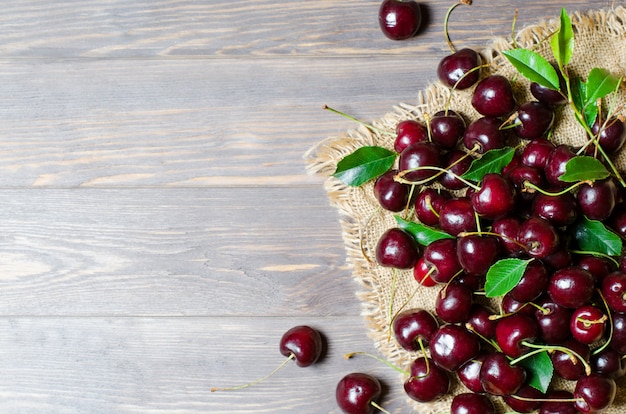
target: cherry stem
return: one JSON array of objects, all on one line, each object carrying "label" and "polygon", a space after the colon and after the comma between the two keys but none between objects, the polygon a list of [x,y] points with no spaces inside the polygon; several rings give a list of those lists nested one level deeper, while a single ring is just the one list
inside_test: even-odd
[{"label": "cherry stem", "polygon": [[607,339],[604,344],[599,347],[592,352],[592,355],[596,355],[600,353],[606,349],[610,344],[612,340],[613,334],[613,322],[611,314],[611,310],[603,294],[602,293],[601,289],[597,289],[598,294],[602,301],[607,312],[605,316],[607,316],[608,320],[609,330],[609,335]]},{"label": "cherry stem", "polygon": [[520,395],[511,394],[510,397],[514,398],[521,401],[536,402],[573,402],[584,401],[584,399],[582,398],[531,398],[519,396]]},{"label": "cherry stem", "polygon": [[273,375],[286,365],[291,360],[295,359],[295,354],[291,353],[288,358],[287,358],[277,367],[271,372],[267,375],[252,382],[245,384],[233,387],[223,388],[219,388],[215,387],[210,389],[210,392],[222,391],[226,391],[237,390],[249,387],[257,384],[267,379]]},{"label": "cherry stem", "polygon": [[426,348],[423,342],[422,336],[418,338],[418,342],[421,351],[424,356],[425,363],[426,367],[426,373],[422,376],[428,376],[430,372],[430,364],[429,359],[426,354]]},{"label": "cherry stem", "polygon": [[491,63],[485,63],[487,64],[482,64],[472,68],[463,74],[455,83],[452,87],[447,99],[444,107],[445,109],[445,113],[447,116],[451,101],[452,97],[457,89],[458,85],[467,77],[474,72],[487,67],[491,66]]},{"label": "cherry stem", "polygon": [[385,414],[391,414],[390,412],[385,409],[377,403],[375,401],[371,401],[370,403],[372,406],[380,411]]},{"label": "cherry stem", "polygon": [[[423,166],[405,170],[399,172],[394,178],[396,181],[401,183],[418,185],[425,184],[429,182],[442,174],[446,173],[450,174],[468,186],[474,189],[474,190],[479,191],[480,187],[474,184],[458,175],[453,173],[447,169],[435,166]],[[412,172],[418,171],[422,171],[427,170],[438,171],[438,173],[429,178],[417,181],[411,181],[404,178],[404,176]]]},{"label": "cherry stem", "polygon": [[609,260],[618,267],[619,267],[619,263],[616,259],[609,255],[599,252],[592,251],[574,250],[570,250],[570,252],[574,254],[585,255],[591,255],[603,258]]},{"label": "cherry stem", "polygon": [[521,356],[510,361],[510,365],[514,365],[522,361],[527,358],[540,353],[545,352],[545,350],[543,349],[536,349],[534,350],[529,352]]},{"label": "cherry stem", "polygon": [[392,132],[382,129],[376,127],[354,117],[345,113],[328,106],[324,104],[323,109],[324,109],[339,115],[350,120],[354,121],[368,129],[373,132],[378,133],[385,135],[389,135],[393,136],[394,134]]},{"label": "cherry stem", "polygon": [[593,181],[587,180],[583,180],[577,182],[562,190],[557,192],[549,192],[544,190],[532,183],[528,181],[524,181],[523,186],[525,190],[529,189],[532,191],[536,191],[547,196],[559,196],[565,194],[582,185],[585,184],[593,185]]},{"label": "cherry stem", "polygon": [[446,40],[446,42],[452,53],[457,52],[449,36],[448,28],[448,24],[450,16],[452,12],[457,6],[462,5],[471,5],[473,1],[469,0],[461,0],[450,7],[447,12],[444,19],[444,33]]},{"label": "cherry stem", "polygon": [[521,344],[534,349],[539,349],[549,351],[560,351],[566,353],[572,357],[576,357],[583,365],[585,367],[585,371],[586,375],[590,375],[592,371],[590,366],[581,355],[571,349],[564,346],[554,345],[539,345],[527,342],[528,341],[522,341]]},{"label": "cherry stem", "polygon": [[491,340],[487,338],[478,332],[476,330],[470,323],[465,323],[465,328],[473,333],[486,343],[490,345],[499,352],[502,352],[502,350],[495,340]]},{"label": "cherry stem", "polygon": [[457,235],[457,237],[461,237],[471,235],[476,235],[480,236],[484,235],[489,236],[495,236],[507,241],[511,242],[517,245],[521,248],[525,250],[528,250],[527,246],[526,246],[514,239],[498,233],[486,231],[476,231],[472,232],[462,232]]},{"label": "cherry stem", "polygon": [[350,359],[356,355],[361,355],[369,357],[374,359],[384,364],[400,373],[405,375],[410,376],[409,372],[400,368],[386,360],[383,359],[373,354],[366,352],[363,351],[359,352],[354,352],[343,355],[345,359]]}]

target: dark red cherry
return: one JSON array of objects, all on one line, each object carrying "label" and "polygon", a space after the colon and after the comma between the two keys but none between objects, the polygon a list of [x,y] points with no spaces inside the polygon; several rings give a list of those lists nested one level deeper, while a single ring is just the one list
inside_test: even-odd
[{"label": "dark red cherry", "polygon": [[543,174],[539,169],[522,164],[520,164],[508,170],[505,175],[513,185],[516,191],[521,197],[523,201],[530,202],[537,195],[527,190],[527,182],[541,188],[545,187],[544,182],[545,180]]},{"label": "dark red cherry", "polygon": [[574,223],[578,217],[578,205],[575,196],[567,191],[566,193],[555,195],[550,195],[541,193],[537,193],[534,197],[532,201],[531,213],[536,216],[546,219],[556,227],[568,226]]},{"label": "dark red cherry", "polygon": [[492,232],[500,235],[501,244],[505,253],[509,256],[520,256],[524,251],[523,247],[517,242],[517,237],[521,223],[521,220],[516,216],[511,215],[499,218],[493,221],[492,226]]},{"label": "dark red cherry", "polygon": [[415,143],[428,141],[428,129],[424,124],[416,120],[408,119],[410,120],[404,120],[398,123],[396,127],[396,138],[394,142],[394,149],[397,153],[401,153],[405,148]]},{"label": "dark red cherry", "polygon": [[462,116],[455,112],[451,111],[439,111],[431,118],[430,123],[431,138],[433,142],[443,149],[454,149],[462,138],[466,128],[466,123]]},{"label": "dark red cherry", "polygon": [[592,133],[596,136],[600,145],[607,154],[613,154],[619,151],[623,146],[626,141],[626,128],[622,119],[616,117],[612,117],[608,119],[603,119],[599,122],[600,118],[596,120],[591,129]]},{"label": "dark red cherry", "polygon": [[409,269],[415,266],[419,257],[418,245],[411,235],[399,228],[390,228],[383,233],[379,239],[376,248],[376,260],[379,265],[385,267],[391,267],[401,269]]},{"label": "dark red cherry", "polygon": [[526,384],[521,387],[515,394],[508,395],[503,397],[504,402],[517,413],[529,413],[534,412],[540,408],[542,403],[542,400],[546,398],[545,394],[533,387]]},{"label": "dark red cherry", "polygon": [[546,164],[550,154],[555,147],[555,145],[550,141],[546,139],[535,139],[527,143],[521,154],[521,163],[530,167],[536,168],[541,171],[545,169]]},{"label": "dark red cherry", "polygon": [[429,402],[438,399],[449,392],[450,386],[450,378],[447,372],[440,368],[431,360],[427,361],[425,357],[419,357],[412,362],[410,369],[410,377],[404,383],[404,390],[410,398],[419,402]]},{"label": "dark red cherry", "polygon": [[413,275],[415,280],[421,285],[427,287],[431,287],[436,285],[438,283],[432,279],[431,275],[433,271],[433,267],[425,262],[424,258],[420,257],[417,262],[413,269]]},{"label": "dark red cherry", "polygon": [[448,191],[442,190],[438,190],[428,187],[425,188],[417,195],[415,203],[415,214],[417,219],[422,223],[431,226],[435,226],[439,224],[439,212],[446,201],[451,199],[452,195]]},{"label": "dark red cherry", "polygon": [[443,203],[439,212],[439,225],[441,229],[451,235],[456,236],[463,232],[469,232],[476,231],[477,228],[475,212],[470,199],[466,197],[461,197],[459,198],[453,198]]},{"label": "dark red cherry", "polygon": [[481,348],[477,336],[460,326],[452,324],[447,324],[440,327],[431,338],[430,346],[431,356],[437,365],[448,371],[455,371],[472,358],[476,356]]},{"label": "dark red cherry", "polygon": [[540,309],[536,309],[534,315],[539,327],[543,340],[549,344],[557,344],[563,342],[571,336],[569,325],[571,317],[571,312],[566,308],[559,305],[553,301],[546,295],[542,299],[536,302]]},{"label": "dark red cherry", "polygon": [[444,155],[443,163],[447,172],[441,175],[439,181],[446,189],[453,190],[459,190],[464,188],[468,185],[457,177],[462,176],[469,168],[474,159],[474,158],[463,151],[459,149],[453,149]]},{"label": "dark red cherry", "polygon": [[591,353],[588,345],[579,342],[572,338],[570,338],[561,344],[561,346],[572,351],[573,352],[565,352],[562,350],[554,350],[550,355],[554,370],[557,375],[564,379],[573,381],[578,379],[585,375],[585,367],[579,359],[580,357],[587,361],[589,360]]},{"label": "dark red cherry", "polygon": [[626,355],[626,314],[617,313],[613,313],[611,316],[613,329],[612,332],[612,336],[610,344],[611,348],[623,355]]},{"label": "dark red cherry", "polygon": [[574,310],[570,322],[570,330],[574,339],[584,344],[591,344],[600,340],[605,334],[607,317],[601,309],[592,305],[585,305]]},{"label": "dark red cherry", "polygon": [[589,302],[594,293],[595,285],[595,281],[592,275],[587,271],[578,267],[572,266],[555,271],[551,277],[548,289],[548,293],[554,302],[566,308],[575,309],[581,307]]},{"label": "dark red cherry", "polygon": [[537,101],[530,101],[520,105],[517,110],[517,116],[515,122],[514,132],[518,137],[526,139],[536,139],[544,136],[553,125],[555,114],[552,108],[545,104]]},{"label": "dark red cherry", "polygon": [[611,216],[606,224],[616,233],[623,238],[626,239],[626,204],[622,202],[623,203],[618,204],[614,209],[613,215]]},{"label": "dark red cherry", "polygon": [[481,56],[475,51],[468,48],[463,48],[450,55],[447,56],[440,61],[437,70],[437,74],[442,83],[450,87],[455,87],[459,90],[467,89],[475,84],[478,80],[480,76],[480,69],[472,70],[481,65]]},{"label": "dark red cherry", "polygon": [[456,248],[458,261],[463,269],[470,274],[485,275],[489,269],[497,260],[500,256],[500,242],[499,238],[491,236],[484,236],[473,234],[469,234],[458,238]]},{"label": "dark red cherry", "polygon": [[511,365],[509,360],[505,354],[499,352],[495,352],[488,355],[483,362],[480,373],[480,379],[484,389],[489,394],[501,396],[510,395],[516,393],[522,386],[526,379],[526,372],[521,366]]},{"label": "dark red cherry", "polygon": [[301,325],[292,328],[285,332],[280,341],[279,345],[281,354],[288,357],[293,354],[297,365],[301,367],[307,367],[317,362],[322,352],[323,342],[321,335],[317,330],[305,325]]},{"label": "dark red cherry", "polygon": [[434,167],[442,168],[442,163],[441,152],[437,146],[430,142],[419,142],[406,148],[399,156],[399,167],[400,171],[413,170],[405,174],[404,178],[411,181],[427,181],[436,175],[438,171],[427,168]]},{"label": "dark red cherry", "polygon": [[442,287],[435,301],[435,311],[438,317],[443,321],[449,323],[459,323],[467,321],[473,304],[473,291],[466,285],[455,283],[451,283]]},{"label": "dark red cherry", "polygon": [[485,306],[480,304],[474,304],[469,312],[469,316],[467,323],[472,329],[474,331],[484,338],[494,338],[497,324],[496,320],[492,319],[494,312]]},{"label": "dark red cherry", "polygon": [[456,394],[451,403],[450,414],[495,414],[495,407],[492,401],[484,394],[467,393]]},{"label": "dark red cherry", "polygon": [[557,90],[551,89],[541,85],[533,81],[530,86],[531,94],[538,100],[546,104],[555,106],[559,105],[563,105],[567,102],[567,98],[564,94]]},{"label": "dark red cherry", "polygon": [[616,380],[622,377],[626,374],[626,364],[622,355],[616,351],[610,348],[607,348],[592,356],[590,362],[593,372],[606,377]]},{"label": "dark red cherry", "polygon": [[534,315],[534,307],[530,304],[526,302],[522,302],[515,300],[509,292],[503,296],[501,302],[502,314],[506,315],[513,314],[520,314],[530,316]]},{"label": "dark red cherry", "polygon": [[535,260],[528,263],[528,264],[518,284],[509,292],[513,298],[521,302],[529,302],[533,301],[546,291],[549,281],[549,275],[547,270],[541,261]]},{"label": "dark red cherry", "polygon": [[501,217],[511,212],[516,202],[515,189],[508,179],[499,174],[493,173],[489,173],[484,176],[481,182],[479,190],[471,195],[470,198],[475,211],[481,217],[491,220]]},{"label": "dark red cherry", "polygon": [[432,336],[439,326],[439,324],[435,317],[428,311],[424,309],[411,309],[399,313],[393,320],[392,326],[394,337],[401,347],[409,351],[418,351],[422,349],[422,346],[427,346]]},{"label": "dark red cherry", "polygon": [[515,109],[516,103],[510,81],[505,77],[501,75],[490,75],[479,82],[474,91],[471,102],[473,107],[483,116],[498,117],[504,116],[510,113]]},{"label": "dark red cherry", "polygon": [[517,240],[525,249],[526,253],[535,258],[544,258],[556,251],[559,246],[560,238],[554,226],[546,220],[539,217],[532,217],[522,222],[519,229]]},{"label": "dark red cherry", "polygon": [[503,353],[512,358],[516,358],[529,351],[529,348],[523,343],[534,343],[538,338],[540,333],[539,328],[535,319],[529,316],[521,314],[516,314],[499,319],[496,329],[496,340]]},{"label": "dark red cherry", "polygon": [[590,272],[596,281],[596,284],[602,283],[603,279],[611,273],[616,270],[615,265],[612,261],[606,258],[589,255],[581,255],[578,260],[577,265],[579,267]]},{"label": "dark red cherry", "polygon": [[602,294],[611,310],[615,312],[626,313],[626,273],[620,271],[616,271],[609,274],[602,280],[601,289]]},{"label": "dark red cherry", "polygon": [[375,182],[373,192],[380,205],[385,209],[394,212],[398,212],[404,210],[408,205],[411,188],[409,185],[394,180],[395,175],[397,175],[398,171],[392,169],[377,178]]},{"label": "dark red cherry", "polygon": [[577,195],[577,199],[580,210],[588,219],[603,221],[611,215],[617,202],[618,191],[616,183],[613,179],[609,178],[603,180],[595,181],[592,185],[585,183],[580,186]]},{"label": "dark red cherry", "polygon": [[547,400],[553,399],[555,401],[546,401],[541,404],[539,414],[580,414],[580,413],[575,406],[573,400],[573,395],[571,392],[564,390],[554,390],[556,391],[549,392],[547,396]]},{"label": "dark red cherry", "polygon": [[338,382],[335,394],[337,404],[344,414],[369,414],[374,412],[374,407],[371,403],[377,401],[381,394],[381,384],[376,378],[368,374],[362,373],[352,373],[345,376]]},{"label": "dark red cherry", "polygon": [[480,372],[482,365],[482,363],[488,354],[486,351],[481,351],[478,355],[472,358],[458,369],[457,374],[460,381],[466,388],[475,393],[484,393],[485,391],[480,381]]},{"label": "dark red cherry", "polygon": [[575,156],[575,154],[568,145],[557,145],[549,155],[544,171],[545,176],[548,182],[552,185],[562,188],[569,184],[560,180],[560,176],[564,174],[566,170],[565,167],[568,161]]},{"label": "dark red cherry", "polygon": [[480,154],[493,149],[500,149],[507,145],[507,137],[505,131],[500,128],[502,122],[499,118],[491,117],[482,117],[475,120],[468,125],[463,136],[463,145],[470,150],[477,150]]},{"label": "dark red cherry", "polygon": [[582,378],[577,381],[573,394],[576,399],[575,405],[578,410],[584,413],[598,413],[604,410],[610,406],[614,400],[616,393],[616,385],[614,380],[597,374],[593,374]]},{"label": "dark red cherry", "polygon": [[431,278],[439,283],[447,283],[462,270],[461,266],[457,259],[456,242],[454,239],[448,238],[444,238],[431,243],[425,248],[422,256],[428,265],[434,267],[434,269],[431,273]]},{"label": "dark red cherry", "polygon": [[421,26],[422,16],[421,10],[419,4],[413,1],[389,0],[383,0],[379,10],[379,24],[382,31],[386,37],[392,40],[404,40],[415,36]]}]

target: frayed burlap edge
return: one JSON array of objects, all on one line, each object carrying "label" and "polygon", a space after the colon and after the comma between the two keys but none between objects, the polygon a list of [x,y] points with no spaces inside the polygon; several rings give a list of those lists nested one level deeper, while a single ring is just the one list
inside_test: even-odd
[{"label": "frayed burlap edge", "polygon": [[[372,339],[384,358],[399,366],[408,367],[417,354],[407,352],[397,346],[393,339],[389,340],[389,316],[403,307],[432,309],[438,288],[416,290],[416,284],[410,271],[395,271],[377,266],[372,261],[375,244],[382,232],[396,224],[393,215],[380,210],[372,193],[372,182],[358,188],[347,186],[333,177],[338,161],[358,148],[367,145],[377,145],[392,149],[395,129],[398,122],[405,119],[425,120],[425,116],[445,108],[449,100],[449,108],[461,112],[469,121],[480,117],[470,104],[472,90],[456,91],[451,98],[449,89],[438,82],[434,82],[417,94],[417,104],[400,103],[381,118],[371,124],[386,133],[372,131],[362,126],[348,131],[337,137],[331,137],[318,143],[304,155],[309,173],[327,176],[324,186],[331,204],[338,209],[348,263],[361,289],[356,293],[362,304],[362,311]],[[576,46],[569,68],[572,74],[585,78],[593,67],[605,68],[620,76],[626,75],[626,8],[621,7],[572,14]],[[481,52],[483,59],[493,64],[486,70],[487,74],[501,74],[511,79],[518,103],[531,100],[528,81],[517,75],[515,70],[501,55],[502,51],[517,46],[532,49],[553,61],[548,39],[559,27],[559,19],[548,19],[519,31],[514,41],[509,38],[494,38]],[[582,145],[587,138],[568,110],[559,110],[552,139],[556,143]],[[407,398],[408,403],[419,413],[444,413],[449,411],[449,405],[453,395],[464,391],[464,387],[454,379],[450,395],[433,403],[421,404]],[[612,414],[623,412],[626,407],[626,396],[622,390],[626,383],[620,380],[618,394],[614,406],[605,412]],[[626,155],[624,151],[614,159],[617,166],[626,166]],[[626,105],[626,95],[622,90],[613,106]],[[558,380],[555,386],[572,390],[573,383]],[[498,399],[494,399],[500,413],[505,411],[505,405]],[[498,304],[488,303],[492,307]]]}]

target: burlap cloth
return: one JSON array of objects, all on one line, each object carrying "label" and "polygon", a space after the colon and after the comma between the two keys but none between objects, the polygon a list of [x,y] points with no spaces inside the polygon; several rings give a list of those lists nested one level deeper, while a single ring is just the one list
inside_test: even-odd
[{"label": "burlap cloth", "polygon": [[[384,358],[401,367],[407,368],[416,355],[400,348],[393,339],[389,340],[389,310],[394,274],[393,270],[375,265],[372,261],[375,246],[379,236],[387,229],[396,225],[393,214],[381,211],[373,195],[373,182],[357,188],[347,186],[331,176],[339,160],[364,145],[376,145],[393,149],[395,127],[399,121],[406,119],[425,120],[424,114],[432,114],[444,108],[450,94],[450,89],[435,81],[437,69],[433,67],[433,83],[418,93],[416,104],[400,103],[381,118],[371,124],[390,133],[373,133],[362,125],[340,136],[327,138],[309,150],[304,157],[310,172],[327,176],[325,187],[332,205],[338,208],[348,262],[360,287],[357,295],[362,303],[362,310],[369,329],[369,334]],[[593,67],[604,68],[619,76],[626,76],[626,9],[620,6],[609,10],[597,10],[571,15],[575,39],[575,51],[569,67],[571,73],[584,79]],[[512,81],[515,94],[519,103],[534,99],[529,92],[529,82],[518,74],[499,52],[513,47],[512,39],[503,37],[494,39],[480,51],[484,59],[493,64],[485,72],[502,74]],[[435,298],[439,289],[422,287],[415,293],[417,286],[411,271],[399,271],[396,276],[396,288],[392,304],[394,314],[408,301],[406,309],[418,307],[433,310]],[[559,21],[555,18],[526,27],[516,33],[515,41],[519,47],[531,48],[550,60],[554,61],[547,38],[559,28]],[[581,146],[587,139],[568,108],[558,110],[552,141]],[[447,413],[453,394],[467,391],[454,377],[451,395],[437,402],[421,404],[407,398],[407,402],[417,413]],[[464,114],[469,121],[480,117],[470,104],[472,89],[454,92],[449,108]],[[620,379],[615,404],[607,413],[626,413],[626,381]],[[616,164],[621,167],[626,166],[626,150],[616,157]],[[573,384],[558,380],[555,385],[559,388],[572,388]],[[626,95],[622,89],[617,105],[625,105]],[[494,399],[500,413],[507,409],[499,399]],[[402,387],[402,379],[398,379],[398,387]]]}]

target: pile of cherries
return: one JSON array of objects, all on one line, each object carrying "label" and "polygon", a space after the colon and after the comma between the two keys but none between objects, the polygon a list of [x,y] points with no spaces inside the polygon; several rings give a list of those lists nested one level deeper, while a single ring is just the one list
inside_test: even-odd
[{"label": "pile of cherries", "polygon": [[[408,309],[396,314],[391,323],[395,340],[405,351],[418,352],[403,387],[409,396],[419,402],[433,402],[448,393],[455,376],[466,389],[452,400],[451,413],[495,413],[492,398],[500,398],[517,413],[598,413],[612,405],[616,392],[615,380],[626,374],[626,257],[610,257],[578,250],[571,229],[580,219],[597,220],[622,238],[626,238],[626,190],[615,176],[574,186],[560,179],[568,161],[580,154],[596,157],[599,145],[604,153],[614,157],[626,140],[626,128],[620,116],[601,113],[591,130],[590,144],[581,149],[549,140],[556,116],[567,101],[564,93],[530,83],[531,101],[519,103],[508,78],[496,74],[481,77],[479,53],[465,48],[443,59],[438,68],[440,81],[459,90],[474,87],[470,102],[480,117],[469,121],[459,112],[449,108],[433,114],[424,121],[410,119],[398,122],[394,144],[398,157],[394,167],[377,178],[372,191],[382,208],[450,235],[423,246],[400,225],[383,232],[375,248],[376,263],[387,268],[411,269],[418,284],[439,289],[433,309]],[[498,312],[485,299],[485,276],[493,264],[504,258],[520,258],[529,261],[519,283],[502,297]],[[523,362],[545,350],[553,366],[555,376],[572,383],[574,392],[549,388],[545,393],[528,384],[530,375]],[[488,151],[516,147],[513,159],[498,172],[486,174],[476,186],[461,178],[475,159]]]}]

